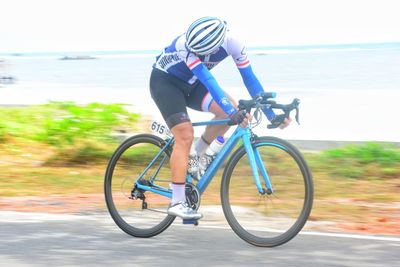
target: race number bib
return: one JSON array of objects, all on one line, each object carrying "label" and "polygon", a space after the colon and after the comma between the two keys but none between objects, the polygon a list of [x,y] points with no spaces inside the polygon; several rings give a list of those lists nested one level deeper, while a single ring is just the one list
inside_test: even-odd
[{"label": "race number bib", "polygon": [[156,133],[160,135],[172,136],[172,135],[168,127],[165,125],[156,121],[153,121],[151,124],[151,130],[155,133]]}]

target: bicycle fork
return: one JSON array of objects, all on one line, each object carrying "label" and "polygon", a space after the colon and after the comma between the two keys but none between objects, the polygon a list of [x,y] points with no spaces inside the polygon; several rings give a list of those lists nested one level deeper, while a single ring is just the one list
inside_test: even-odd
[{"label": "bicycle fork", "polygon": [[[272,185],[270,181],[269,176],[262,161],[261,156],[257,148],[252,146],[250,139],[251,134],[249,131],[243,135],[243,142],[245,150],[252,170],[253,178],[255,184],[260,194],[264,195],[265,194],[269,195],[273,193]],[[259,172],[262,175],[266,188],[263,187],[261,182]]]}]

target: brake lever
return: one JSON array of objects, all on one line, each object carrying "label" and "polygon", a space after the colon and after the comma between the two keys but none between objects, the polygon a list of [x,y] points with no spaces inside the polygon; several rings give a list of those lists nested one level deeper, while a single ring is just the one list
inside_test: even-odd
[{"label": "brake lever", "polygon": [[300,125],[299,118],[299,109],[297,106],[296,111],[296,113],[295,117],[296,121],[298,124],[299,125]]},{"label": "brake lever", "polygon": [[297,98],[296,97],[293,101],[294,107],[295,105],[296,113],[295,118],[297,123],[299,124],[297,125],[300,125],[299,118],[299,108],[300,100]]},{"label": "brake lever", "polygon": [[297,98],[295,98],[292,102],[287,108],[283,110],[286,118],[289,118],[290,116],[291,111],[294,109],[296,110],[296,114],[295,117],[296,121],[300,126],[299,119],[299,108],[300,100]]}]

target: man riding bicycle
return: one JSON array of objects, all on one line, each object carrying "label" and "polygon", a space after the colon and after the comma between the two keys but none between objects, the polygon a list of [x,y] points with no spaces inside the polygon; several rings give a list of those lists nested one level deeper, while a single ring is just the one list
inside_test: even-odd
[{"label": "man riding bicycle", "polygon": [[[253,72],[243,44],[229,33],[226,22],[214,17],[203,17],[193,22],[185,33],[179,36],[156,58],[150,78],[150,93],[175,138],[175,144],[170,160],[172,176],[172,201],[167,213],[185,219],[199,219],[203,216],[189,207],[186,202],[185,185],[189,154],[194,137],[194,131],[186,107],[205,112],[210,112],[214,114],[214,119],[224,119],[229,118],[233,123],[238,124],[242,127],[246,127],[250,119],[250,115],[237,110],[237,103],[223,90],[209,71],[224,59],[231,55],[236,64],[249,93],[253,97],[264,91],[262,86]],[[218,135],[223,135],[230,127],[226,125],[209,125],[195,144],[195,148],[198,155],[203,154],[207,147]],[[272,124],[277,125],[281,128],[288,126],[291,120],[281,115],[276,115],[271,109],[266,109],[262,110]]]}]

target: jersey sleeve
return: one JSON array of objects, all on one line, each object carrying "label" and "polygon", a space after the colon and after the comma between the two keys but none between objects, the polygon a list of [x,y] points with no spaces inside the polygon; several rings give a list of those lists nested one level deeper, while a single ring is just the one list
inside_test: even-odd
[{"label": "jersey sleeve", "polygon": [[214,77],[197,56],[192,53],[188,53],[186,60],[186,63],[189,68],[198,79],[207,89],[210,93],[216,103],[222,108],[225,113],[229,115],[233,114],[236,110],[224,93],[222,89]]},{"label": "jersey sleeve", "polygon": [[[264,90],[261,84],[258,79],[255,75],[253,71],[248,57],[246,52],[245,47],[241,42],[234,38],[230,36],[228,40],[228,52],[232,57],[240,73],[244,83],[249,93],[253,98],[260,93],[265,91]],[[263,111],[266,116],[270,121],[275,118],[275,114],[273,110],[269,108],[265,108]]]}]

